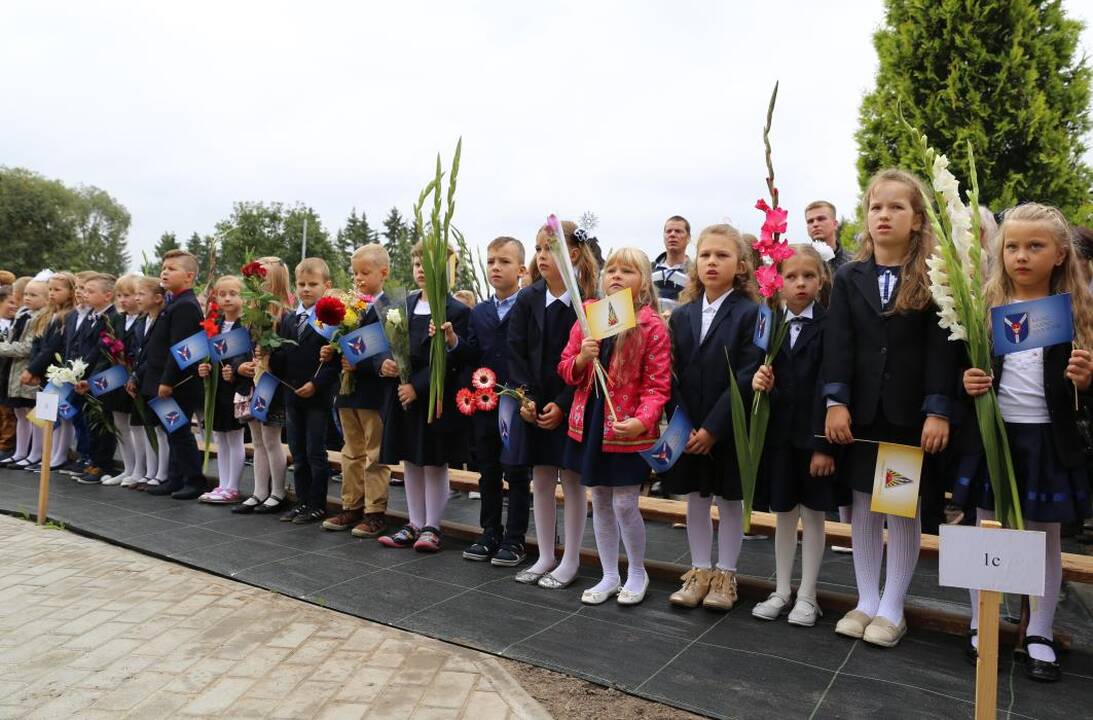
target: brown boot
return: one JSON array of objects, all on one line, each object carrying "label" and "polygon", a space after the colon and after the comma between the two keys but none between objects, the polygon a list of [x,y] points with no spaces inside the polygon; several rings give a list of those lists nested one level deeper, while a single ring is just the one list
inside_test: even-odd
[{"label": "brown boot", "polygon": [[694,608],[701,604],[710,589],[710,584],[713,574],[711,570],[694,567],[682,576],[683,586],[670,596],[669,600],[671,604],[689,608]]},{"label": "brown boot", "polygon": [[717,610],[728,611],[732,609],[737,599],[737,584],[735,572],[720,569],[716,569],[711,580],[709,591],[702,603],[704,607]]},{"label": "brown boot", "polygon": [[344,509],[339,514],[324,521],[322,524],[323,530],[336,531],[341,531],[348,530],[361,521],[363,514],[362,510],[360,508],[352,510]]},{"label": "brown boot", "polygon": [[362,521],[352,529],[351,534],[356,537],[367,538],[372,538],[380,536],[387,528],[384,513],[379,512],[365,514]]}]

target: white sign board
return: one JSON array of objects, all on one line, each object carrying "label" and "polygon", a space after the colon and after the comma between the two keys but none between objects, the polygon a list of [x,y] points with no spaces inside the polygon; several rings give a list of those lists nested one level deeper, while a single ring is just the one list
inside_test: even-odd
[{"label": "white sign board", "polygon": [[946,586],[1043,597],[1045,582],[1045,532],[943,525],[940,529],[939,558],[939,585]]},{"label": "white sign board", "polygon": [[53,393],[37,392],[36,395],[35,416],[40,420],[44,422],[55,422],[57,418],[59,396]]}]

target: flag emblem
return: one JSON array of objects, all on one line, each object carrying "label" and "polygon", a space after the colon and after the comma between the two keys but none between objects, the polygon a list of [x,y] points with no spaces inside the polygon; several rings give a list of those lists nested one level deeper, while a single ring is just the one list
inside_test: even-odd
[{"label": "flag emblem", "polygon": [[613,305],[609,303],[608,306],[607,322],[608,326],[612,326],[617,325],[619,321],[617,313],[616,313]]},{"label": "flag emblem", "polygon": [[892,488],[912,483],[912,479],[896,470],[890,468],[886,468],[885,473],[885,488]]},{"label": "flag emblem", "polygon": [[226,354],[228,350],[228,343],[226,339],[217,339],[213,343],[214,352],[218,355],[222,356]]},{"label": "flag emblem", "polygon": [[499,418],[499,427],[500,435],[502,443],[507,444],[509,439],[509,426],[507,421],[503,418]]},{"label": "flag emblem", "polygon": [[761,337],[765,335],[766,331],[767,318],[765,314],[760,313],[758,316],[757,323],[756,334]]},{"label": "flag emblem", "polygon": [[363,355],[367,346],[367,345],[362,335],[348,341],[348,346],[352,353],[357,356]]},{"label": "flag emblem", "polygon": [[109,383],[106,377],[99,377],[94,379],[93,383],[95,388],[101,391],[105,391],[108,387]]},{"label": "flag emblem", "polygon": [[1015,344],[1019,344],[1028,338],[1029,332],[1028,312],[1019,314],[1009,315],[1004,316],[1006,330],[1010,336],[1010,340]]},{"label": "flag emblem", "polygon": [[167,412],[164,417],[168,425],[173,425],[180,420],[180,413],[176,411],[172,410]]},{"label": "flag emblem", "polygon": [[672,455],[671,446],[665,442],[661,449],[652,453],[651,458],[655,461],[662,464],[667,464],[670,462]]},{"label": "flag emblem", "polygon": [[186,345],[181,347],[177,348],[176,353],[178,357],[181,361],[186,362],[190,360],[192,356],[190,349]]},{"label": "flag emblem", "polygon": [[263,412],[266,408],[266,399],[259,395],[255,397],[254,404],[254,411],[259,412]]}]

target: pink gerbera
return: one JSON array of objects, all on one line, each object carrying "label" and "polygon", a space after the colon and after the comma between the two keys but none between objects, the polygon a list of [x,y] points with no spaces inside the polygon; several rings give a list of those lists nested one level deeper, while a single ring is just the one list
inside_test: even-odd
[{"label": "pink gerbera", "polygon": [[468,388],[462,388],[457,392],[456,399],[457,409],[463,414],[468,416],[473,415],[476,409],[476,398],[474,393]]},{"label": "pink gerbera", "polygon": [[493,390],[497,382],[496,374],[489,367],[482,367],[474,371],[472,378],[472,386],[477,390]]},{"label": "pink gerbera", "polygon": [[480,389],[475,392],[475,402],[477,410],[487,412],[494,410],[497,406],[499,402],[499,398],[497,394],[491,387],[487,389]]}]

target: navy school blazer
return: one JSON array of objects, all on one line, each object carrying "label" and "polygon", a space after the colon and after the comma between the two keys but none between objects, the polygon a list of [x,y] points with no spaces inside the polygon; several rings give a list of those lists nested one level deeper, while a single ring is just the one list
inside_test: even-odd
[{"label": "navy school blazer", "polygon": [[[544,397],[545,378],[540,377],[545,353],[544,334],[546,303],[546,281],[542,279],[521,290],[513,307],[506,318],[509,322],[508,327],[507,377],[513,385],[524,388],[530,399],[534,400],[539,411],[550,402],[555,402],[567,419],[573,402],[575,387],[563,384],[565,388],[555,397]],[[556,374],[558,357],[551,363],[549,371]]]},{"label": "navy school blazer", "polygon": [[[156,397],[160,384],[176,387],[186,378],[196,374],[197,363],[182,371],[170,354],[170,347],[201,330],[203,314],[196,297],[191,289],[187,289],[174,297],[161,311],[148,331],[140,351],[136,373],[141,394],[147,397]],[[185,402],[195,407],[202,397],[202,382],[191,380],[176,388],[173,396],[181,403]]]},{"label": "navy school blazer", "polygon": [[274,375],[297,389],[309,382],[315,383],[316,392],[308,399],[296,397],[295,402],[308,406],[331,406],[339,382],[340,364],[332,360],[325,363],[320,362],[320,350],[329,342],[309,325],[305,324],[300,337],[296,334],[297,313],[293,310],[283,314],[278,324],[278,334],[283,338],[293,340],[296,344],[283,344],[270,354],[270,369]]},{"label": "navy school blazer", "polygon": [[823,391],[825,398],[848,406],[854,426],[868,426],[884,418],[897,426],[919,428],[928,414],[950,418],[958,378],[957,343],[948,341],[947,332],[938,325],[937,309],[932,301],[924,310],[887,314],[882,309],[874,259],[846,263],[836,274],[824,332]]},{"label": "navy school blazer", "polygon": [[823,341],[826,309],[817,301],[813,306],[813,319],[803,324],[795,344],[791,349],[789,329],[782,347],[774,360],[774,388],[771,394],[771,420],[768,426],[766,442],[771,447],[791,447],[833,454],[834,450],[826,440],[816,436],[823,435],[826,415],[821,368],[823,360]]},{"label": "navy school blazer", "polygon": [[[496,372],[498,384],[508,384],[509,365],[508,361],[509,351],[508,335],[511,322],[520,295],[516,299],[503,320],[498,319],[496,298],[492,297],[479,303],[470,311],[469,330],[470,345],[475,351],[475,356],[471,359],[472,371],[480,367],[486,367]],[[497,420],[494,413],[479,413],[472,416],[472,422],[482,431],[497,432]]]},{"label": "navy school blazer", "polygon": [[750,407],[752,377],[763,359],[763,351],[753,343],[758,305],[739,290],[733,290],[724,300],[716,313],[704,339],[700,341],[702,322],[702,298],[678,306],[670,317],[669,323],[672,339],[673,365],[673,404],[683,408],[694,427],[706,429],[721,443],[733,444],[731,397],[729,381],[729,364],[730,360],[746,408]]},{"label": "navy school blazer", "polygon": [[[356,365],[354,372],[356,385],[354,391],[348,395],[338,395],[336,403],[338,407],[359,409],[382,410],[392,394],[397,384],[396,379],[380,377],[379,371],[384,360],[392,357],[388,351],[373,356]],[[359,328],[378,322],[382,322],[391,303],[390,299],[386,293],[380,293],[360,319]],[[336,364],[340,371],[340,359]]]},{"label": "navy school blazer", "polygon": [[[460,378],[465,367],[472,363],[477,353],[469,332],[470,309],[449,294],[446,299],[446,319],[451,323],[459,341],[456,347],[448,351],[446,366],[445,385],[442,416],[428,426],[439,432],[450,432],[466,419],[456,408],[455,397],[460,387]],[[416,403],[422,403],[423,412],[428,404],[431,371],[430,354],[431,340],[426,333],[419,342],[410,341],[411,383],[417,395]],[[408,294],[403,310],[408,326],[421,294],[421,290]],[[391,402],[392,407],[402,408]]]}]

